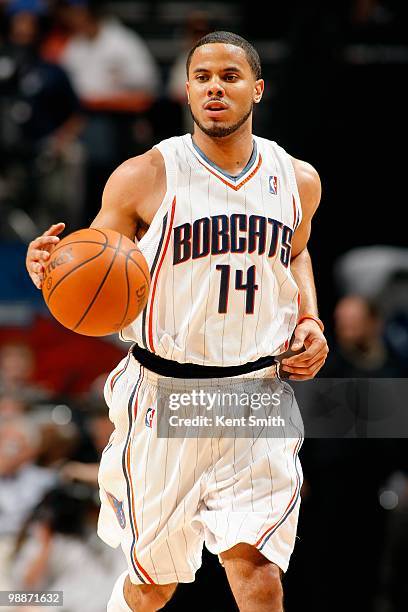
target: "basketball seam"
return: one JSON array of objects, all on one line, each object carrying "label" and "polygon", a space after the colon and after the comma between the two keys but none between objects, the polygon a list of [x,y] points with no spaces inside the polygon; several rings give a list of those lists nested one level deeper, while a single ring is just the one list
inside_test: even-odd
[{"label": "basketball seam", "polygon": [[96,241],[88,240],[77,240],[79,241],[74,241],[66,243],[59,245],[56,247],[51,251],[51,255],[54,255],[60,248],[64,248],[71,245],[76,244],[98,244],[102,246],[106,245],[106,247],[113,249],[117,248],[113,246],[112,245]]},{"label": "basketball seam", "polygon": [[134,250],[127,254],[127,260],[131,260],[139,269],[140,271],[143,275],[148,285],[150,284],[150,280],[146,275],[143,269],[131,256],[131,255],[133,252],[137,252],[139,250]]},{"label": "basketball seam", "polygon": [[[54,255],[60,248],[64,248],[73,244],[97,244],[105,247],[105,249],[110,248],[114,250],[117,248],[109,244],[104,244],[97,241],[85,240],[80,241],[75,241],[67,243],[60,245],[54,249],[51,254]],[[145,279],[147,284],[151,283],[149,279],[146,275],[142,267],[132,258],[132,254],[136,252],[142,253],[139,249],[134,249],[128,252],[122,250],[120,251],[127,259],[127,260],[131,259],[134,264],[138,267],[140,271],[143,275]]]},{"label": "basketball seam", "polygon": [[62,282],[64,280],[71,274],[78,269],[86,264],[102,255],[106,249],[107,245],[100,243],[95,243],[100,245],[103,248],[100,252],[77,265],[77,266],[68,271],[64,276],[59,279],[50,292],[46,301],[48,305],[49,304],[52,296],[57,288]]},{"label": "basketball seam", "polygon": [[145,274],[142,268],[130,255],[134,252],[141,252],[138,248],[126,253],[122,251],[120,252],[126,256],[125,267],[125,271],[127,286],[127,302],[126,306],[125,313],[120,323],[120,329],[121,329],[127,314],[130,300],[130,286],[128,274],[128,262],[131,261],[135,265],[136,265],[144,277],[146,281],[147,286],[150,286],[150,281]]},{"label": "basketball seam", "polygon": [[114,262],[120,249],[121,244],[122,240],[122,235],[120,235],[120,238],[111,262],[108,269],[105,274],[95,294],[82,316],[76,325],[71,329],[74,331],[79,327],[89,312],[96,300],[110,272],[112,268]]},{"label": "basketball seam", "polygon": [[125,275],[127,287],[127,298],[125,311],[124,316],[123,316],[119,326],[121,330],[124,322],[125,321],[129,306],[130,296],[130,285],[128,276],[128,272],[127,268],[129,259],[130,258],[126,257],[125,262]]},{"label": "basketball seam", "polygon": [[[72,244],[82,244],[80,243],[99,244],[109,246],[109,241],[108,237],[103,231],[96,228],[87,228],[87,230],[91,230],[99,233],[103,235],[105,239],[105,243],[101,243],[95,240],[71,240],[73,241],[68,243],[62,244],[64,245],[59,244],[52,250],[51,255],[53,254],[61,248],[68,246]],[[72,234],[71,235],[71,239],[74,234],[84,230],[78,230]],[[114,248],[116,247],[112,247],[110,248]],[[65,237],[68,238],[69,236]]]}]

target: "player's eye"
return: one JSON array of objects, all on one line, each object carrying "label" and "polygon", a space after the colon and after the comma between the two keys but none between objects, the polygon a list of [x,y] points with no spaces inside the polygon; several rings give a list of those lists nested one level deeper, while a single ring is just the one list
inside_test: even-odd
[{"label": "player's eye", "polygon": [[203,82],[208,79],[206,75],[197,75],[196,78],[198,81]]},{"label": "player's eye", "polygon": [[228,74],[225,76],[225,80],[229,81],[227,82],[232,82],[236,80],[237,80],[238,76],[234,74]]}]

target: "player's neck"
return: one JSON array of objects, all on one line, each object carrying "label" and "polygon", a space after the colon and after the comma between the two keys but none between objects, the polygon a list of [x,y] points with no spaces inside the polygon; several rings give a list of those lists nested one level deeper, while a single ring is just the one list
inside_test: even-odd
[{"label": "player's neck", "polygon": [[212,162],[227,173],[233,176],[239,174],[246,166],[253,152],[253,138],[252,133],[247,130],[244,132],[237,131],[229,136],[221,138],[214,138],[207,135],[199,129],[195,129],[193,136],[193,141]]}]

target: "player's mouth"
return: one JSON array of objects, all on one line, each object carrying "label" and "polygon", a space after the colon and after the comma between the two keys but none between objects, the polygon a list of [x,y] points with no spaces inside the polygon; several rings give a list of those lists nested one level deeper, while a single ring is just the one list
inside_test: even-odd
[{"label": "player's mouth", "polygon": [[207,116],[212,117],[218,117],[222,115],[228,109],[228,105],[224,102],[219,100],[211,100],[204,104],[204,109]]}]

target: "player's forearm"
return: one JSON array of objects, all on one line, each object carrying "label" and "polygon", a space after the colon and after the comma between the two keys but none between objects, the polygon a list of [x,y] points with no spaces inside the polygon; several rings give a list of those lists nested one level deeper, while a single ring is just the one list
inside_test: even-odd
[{"label": "player's forearm", "polygon": [[312,263],[310,255],[306,247],[297,256],[291,260],[291,272],[299,288],[301,300],[300,302],[299,317],[300,318],[305,314],[311,314],[318,317],[318,312],[317,301]]}]

